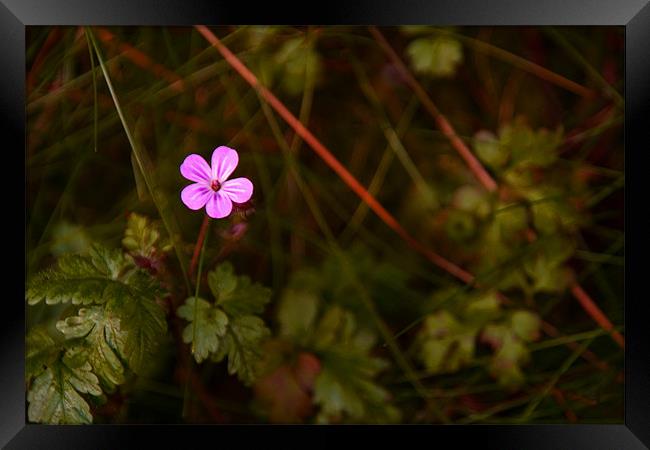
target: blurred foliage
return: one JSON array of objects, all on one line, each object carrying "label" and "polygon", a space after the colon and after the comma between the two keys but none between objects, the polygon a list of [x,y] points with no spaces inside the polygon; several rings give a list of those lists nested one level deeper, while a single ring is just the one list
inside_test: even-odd
[{"label": "blurred foliage", "polygon": [[[463,284],[420,255],[368,208],[291,128],[263,111],[257,94],[194,29],[179,27],[27,27],[27,277],[26,396],[29,422],[50,423],[268,422],[281,423],[486,423],[622,422],[623,388],[621,377],[623,352],[572,297],[569,287],[576,279],[619,330],[623,320],[623,110],[616,97],[623,87],[624,32],[621,27],[386,27],[379,30],[431,101],[498,185],[489,192],[478,181],[422,101],[365,26],[211,27],[223,42],[386,208],[419,243],[475,275],[472,285]],[[197,273],[188,270],[203,217],[181,205],[179,165],[190,152],[206,156],[219,144],[239,150],[238,173],[254,181],[255,197],[224,220],[212,221]],[[575,359],[574,350],[585,341],[591,354]],[[576,85],[592,95],[576,94]]]}]

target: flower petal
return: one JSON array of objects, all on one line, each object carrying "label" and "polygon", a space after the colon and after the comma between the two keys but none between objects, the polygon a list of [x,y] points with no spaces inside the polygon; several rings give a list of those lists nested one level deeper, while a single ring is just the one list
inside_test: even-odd
[{"label": "flower petal", "polygon": [[208,215],[213,218],[218,219],[223,218],[227,216],[231,213],[232,209],[232,203],[229,197],[225,194],[223,194],[219,191],[214,193],[209,199],[206,206],[206,210]]},{"label": "flower petal", "polygon": [[247,201],[251,198],[253,191],[253,184],[249,179],[242,177],[226,181],[221,186],[220,192],[224,192],[234,203],[243,203]]},{"label": "flower petal", "polygon": [[211,168],[202,156],[195,154],[189,154],[180,166],[180,172],[186,179],[197,182],[205,181],[209,183],[211,176]]},{"label": "flower petal", "polygon": [[212,179],[215,179],[222,183],[228,179],[228,178],[233,172],[237,166],[239,160],[237,151],[225,146],[219,146],[213,152],[211,161],[212,163]]},{"label": "flower petal", "polygon": [[195,183],[185,187],[181,193],[181,198],[184,204],[189,208],[193,210],[198,210],[205,206],[209,199],[211,193],[215,193],[203,183]]}]

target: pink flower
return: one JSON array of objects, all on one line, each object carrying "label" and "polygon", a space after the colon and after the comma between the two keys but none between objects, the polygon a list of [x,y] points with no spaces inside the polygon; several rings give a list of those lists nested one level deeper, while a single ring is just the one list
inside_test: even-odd
[{"label": "pink flower", "polygon": [[193,210],[199,210],[205,206],[207,214],[214,219],[227,217],[232,211],[233,203],[244,203],[251,198],[253,191],[253,184],[249,179],[241,177],[230,180],[227,180],[237,166],[239,160],[237,151],[225,146],[219,146],[214,150],[211,160],[211,167],[201,155],[193,154],[186,157],[180,167],[181,174],[187,179],[196,182],[182,189],[181,198],[186,206]]}]

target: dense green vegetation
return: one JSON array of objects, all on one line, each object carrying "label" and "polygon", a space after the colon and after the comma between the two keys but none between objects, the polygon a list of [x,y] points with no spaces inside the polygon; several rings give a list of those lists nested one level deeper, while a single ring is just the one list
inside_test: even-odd
[{"label": "dense green vegetation", "polygon": [[[123,28],[29,27],[27,37],[27,315],[26,398],[29,421],[45,423],[523,423],[621,423],[623,419],[623,41],[623,28],[448,28],[301,27]],[[253,181],[254,195],[221,220],[184,206],[179,192],[190,183],[178,170],[188,154],[199,154],[209,162],[213,150],[222,144],[237,150],[240,159],[235,174]],[[252,88],[234,60],[241,61],[268,90]]]}]

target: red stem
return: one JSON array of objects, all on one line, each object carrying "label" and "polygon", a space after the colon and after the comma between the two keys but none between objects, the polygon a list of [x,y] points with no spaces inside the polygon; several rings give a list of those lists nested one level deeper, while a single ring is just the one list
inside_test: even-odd
[{"label": "red stem", "polygon": [[386,40],[379,30],[374,27],[369,27],[370,32],[378,43],[394,64],[407,83],[418,97],[421,102],[437,123],[438,127],[449,140],[452,145],[459,154],[465,161],[467,165],[484,187],[491,192],[497,190],[497,184],[463,141],[456,133],[453,127],[446,118],[439,110],[423,88],[410,72],[401,59]]},{"label": "red stem", "polygon": [[324,161],[379,217],[382,221],[392,229],[414,249],[439,267],[467,284],[473,284],[475,276],[429,249],[410,235],[392,215],[387,211],[333,155],[269,90],[262,86],[257,78],[205,25],[194,26],[204,38],[219,51],[224,58],[262,97]]},{"label": "red stem", "polygon": [[583,308],[593,319],[600,327],[610,332],[612,337],[620,347],[624,349],[625,345],[624,342],[624,338],[618,331],[614,330],[613,324],[611,322],[608,318],[589,296],[580,285],[574,282],[574,283],[571,287],[571,292],[581,305]]},{"label": "red stem", "polygon": [[338,160],[283,104],[278,98],[262,85],[254,74],[204,25],[194,26],[222,55],[226,60],[263,98],[323,160],[331,168],[336,172],[339,176],[384,222],[399,235],[413,248],[439,267],[467,283],[471,283],[475,279],[472,275],[450,261],[425,247],[409,234],[394,217],[378,201]]},{"label": "red stem", "polygon": [[200,252],[204,242],[209,223],[209,216],[206,214],[204,217],[195,246],[189,269],[188,276],[191,278],[198,262]]}]

